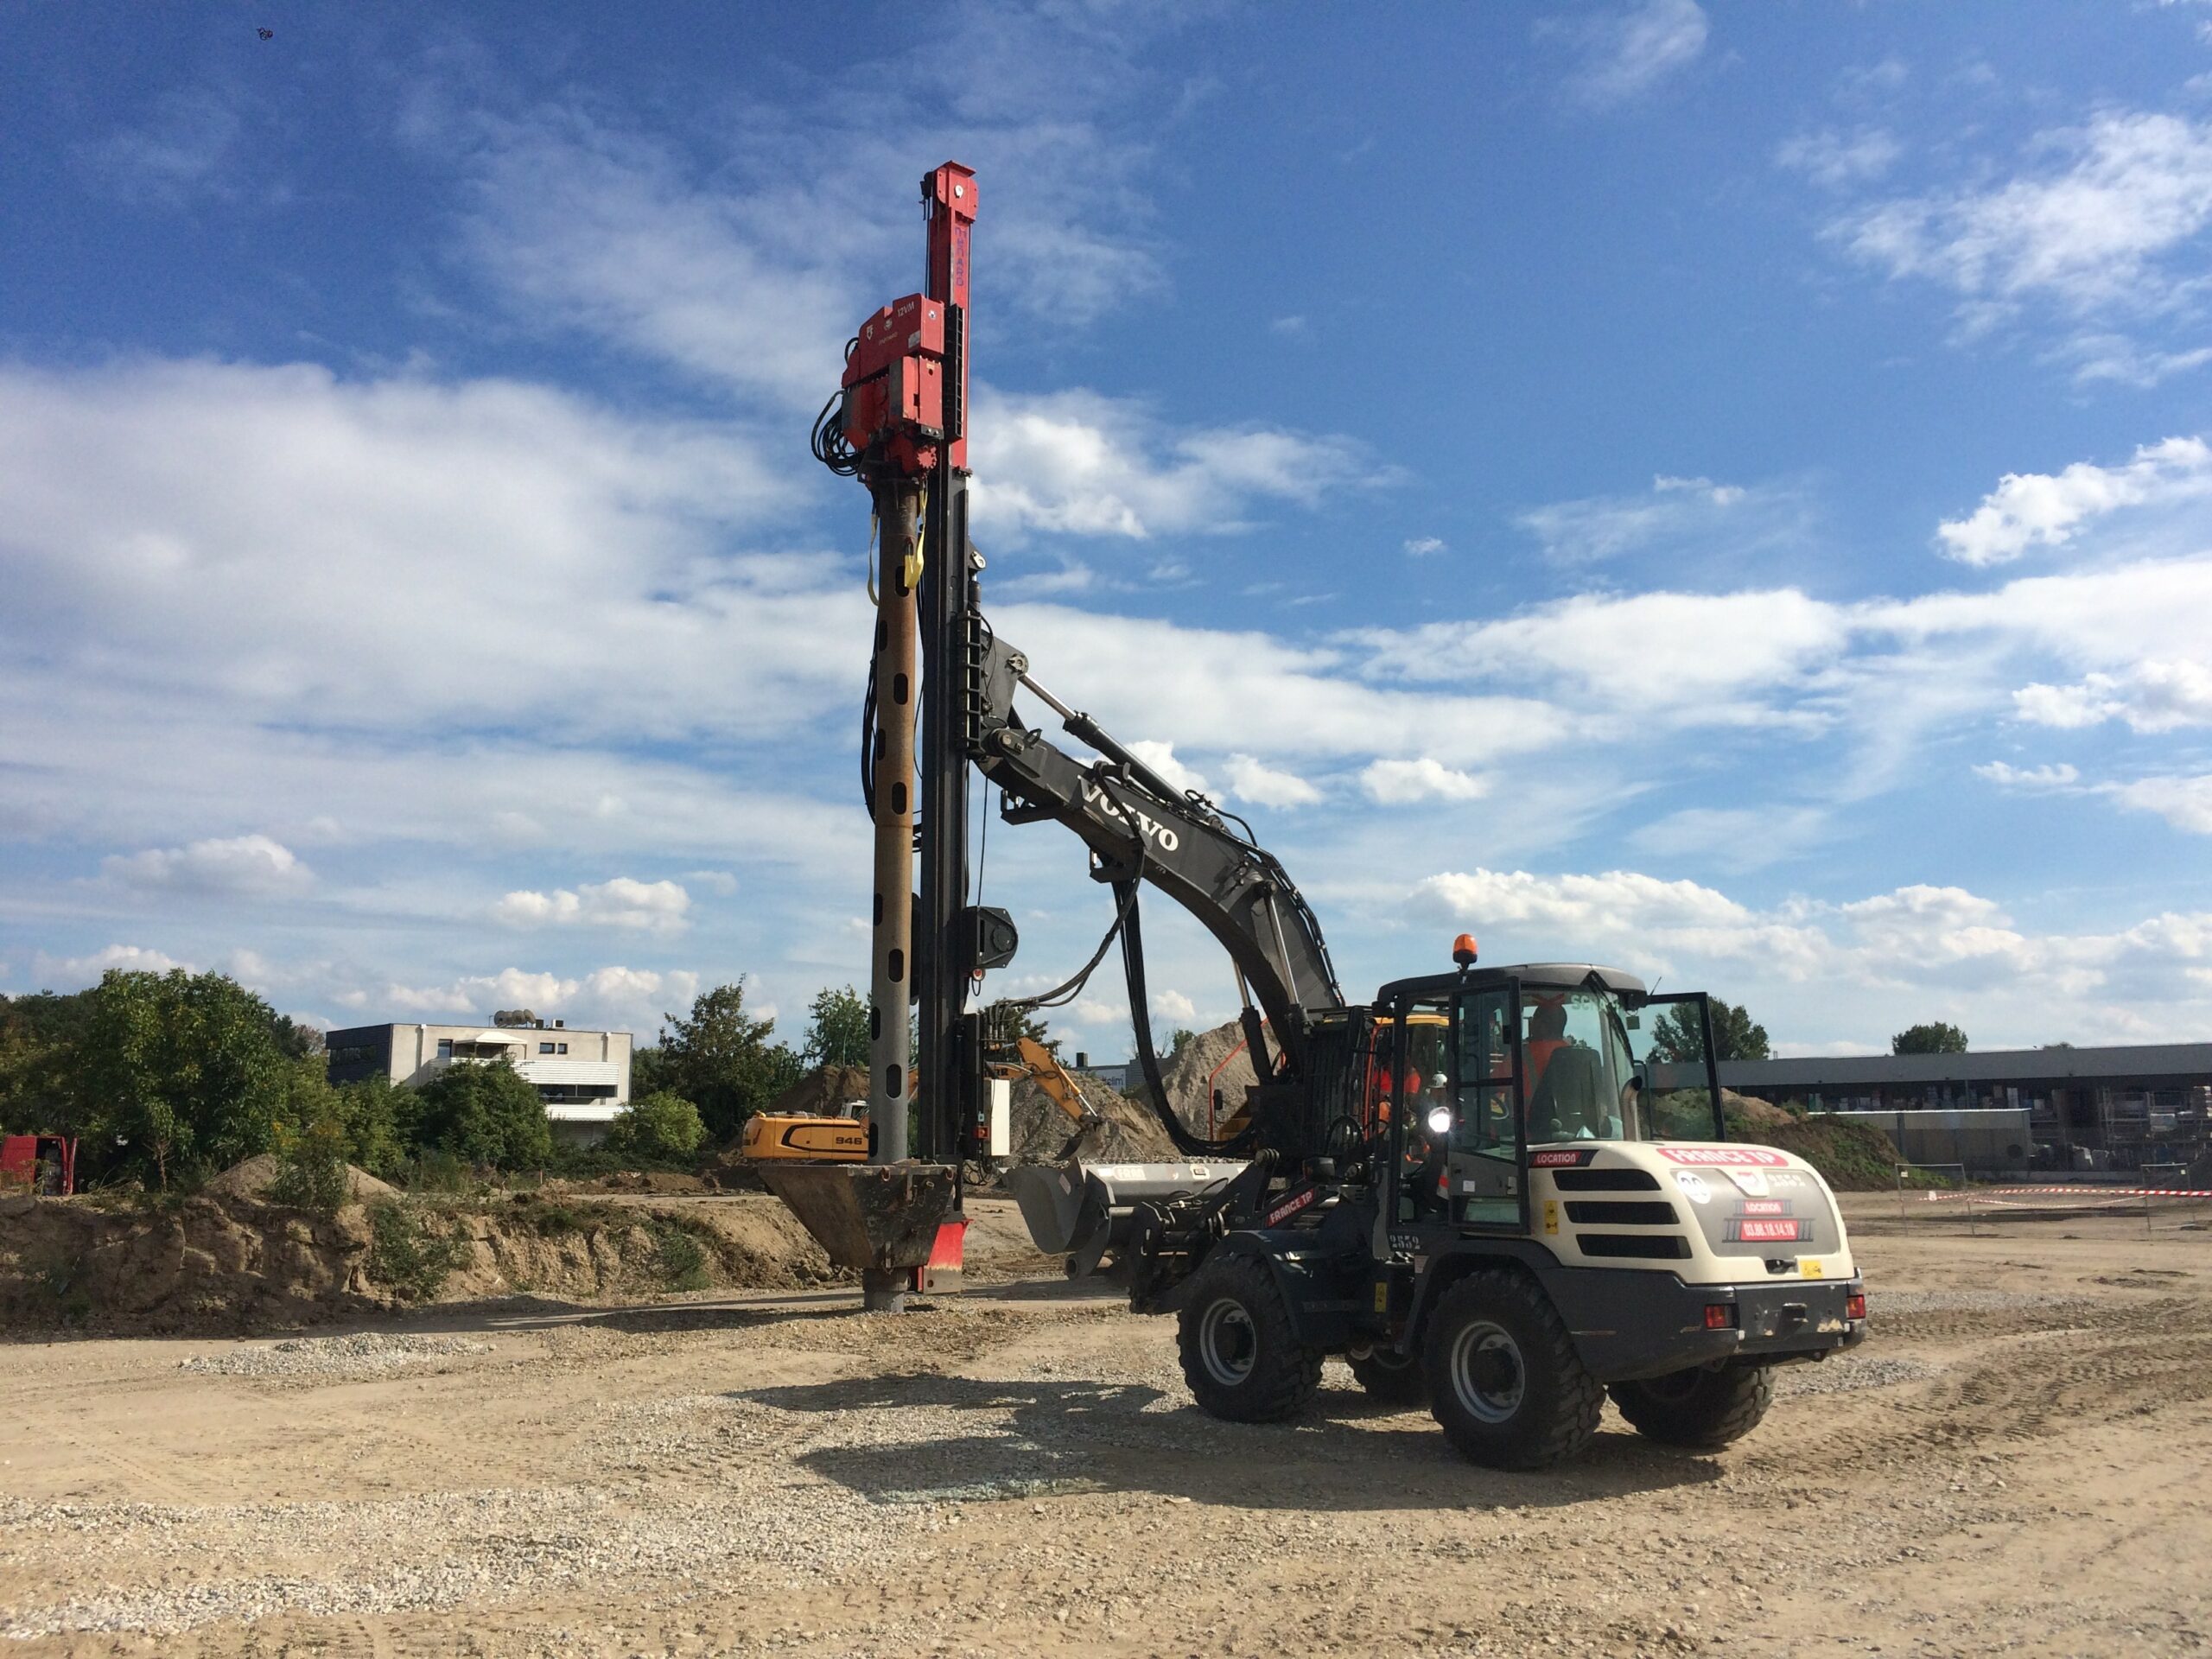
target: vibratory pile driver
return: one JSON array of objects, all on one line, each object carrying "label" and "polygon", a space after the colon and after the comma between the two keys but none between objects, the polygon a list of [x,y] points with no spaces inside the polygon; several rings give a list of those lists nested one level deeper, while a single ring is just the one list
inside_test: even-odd
[{"label": "vibratory pile driver", "polygon": [[[1071,995],[1117,939],[1145,1089],[1184,1161],[1135,1166],[1030,1166],[1008,1173],[1039,1246],[1125,1270],[1135,1309],[1178,1316],[1183,1373],[1205,1410],[1237,1421],[1287,1419],[1306,1405],[1332,1354],[1379,1397],[1428,1405],[1456,1446],[1481,1464],[1530,1468],[1572,1455],[1591,1439],[1607,1393],[1637,1430],[1669,1443],[1713,1448],[1748,1432],[1767,1409],[1775,1366],[1824,1358],[1863,1339],[1865,1294],[1833,1194],[1809,1164],[1779,1149],[1728,1143],[1704,995],[1656,995],[1632,975],[1583,962],[1488,967],[1462,935],[1449,969],[1392,981],[1363,1004],[1345,1000],[1317,918],[1281,865],[1233,812],[1168,780],[1035,678],[1030,658],[985,621],[966,512],[968,251],[976,200],[973,174],[951,163],[925,177],[930,283],[866,321],[813,437],[818,457],[870,488],[882,554],[861,772],[876,836],[869,1165],[811,1172],[866,1231],[870,1305],[893,1307],[958,1224],[963,1163],[988,1150],[985,1034],[968,1001],[985,973],[1010,961],[1017,943],[1007,913],[969,903],[968,799],[972,771],[997,790],[1005,822],[1054,821],[1076,834],[1113,899],[1113,925]],[[1241,1021],[1257,1078],[1216,1134],[1199,1135],[1171,1106],[1149,1027],[1140,907],[1148,888],[1193,915],[1228,951],[1246,999]],[[1025,697],[1085,753],[1072,755],[1017,711]],[[909,1090],[908,1006],[918,1007],[920,1054]]]}]

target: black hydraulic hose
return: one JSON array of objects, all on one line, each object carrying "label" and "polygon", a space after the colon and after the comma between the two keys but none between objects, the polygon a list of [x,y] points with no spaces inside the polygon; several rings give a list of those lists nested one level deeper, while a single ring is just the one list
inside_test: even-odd
[{"label": "black hydraulic hose", "polygon": [[1135,880],[1115,883],[1118,893],[1126,887],[1127,920],[1122,931],[1123,961],[1134,1039],[1153,1110],[1178,1151],[1192,1159],[1236,1155],[1250,1148],[1259,1135],[1257,1118],[1236,1136],[1217,1141],[1192,1133],[1182,1124],[1169,1099],[1151,1030]]}]

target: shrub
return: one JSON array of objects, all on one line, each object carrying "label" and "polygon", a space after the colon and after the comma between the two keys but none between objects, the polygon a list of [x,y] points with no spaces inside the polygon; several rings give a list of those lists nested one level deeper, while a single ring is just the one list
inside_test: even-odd
[{"label": "shrub", "polygon": [[324,1117],[305,1125],[279,1124],[276,1133],[277,1172],[267,1188],[267,1198],[276,1204],[332,1215],[348,1198],[349,1179],[346,1127],[334,1117]]},{"label": "shrub", "polygon": [[655,1214],[647,1217],[645,1224],[655,1244],[659,1274],[672,1291],[692,1291],[708,1288],[710,1281],[706,1272],[706,1252],[696,1234],[675,1217]]},{"label": "shrub", "polygon": [[473,1164],[511,1170],[540,1166],[551,1159],[554,1143],[543,1103],[534,1087],[505,1064],[463,1064],[452,1066],[419,1091],[421,1141]]},{"label": "shrub", "polygon": [[691,1102],[670,1091],[659,1091],[631,1102],[611,1122],[602,1146],[616,1156],[654,1160],[686,1160],[694,1155],[707,1134],[700,1112]]},{"label": "shrub", "polygon": [[404,1300],[422,1301],[434,1298],[452,1272],[461,1265],[465,1253],[461,1240],[429,1228],[418,1207],[398,1200],[386,1200],[370,1208],[372,1243],[367,1262],[372,1275]]}]

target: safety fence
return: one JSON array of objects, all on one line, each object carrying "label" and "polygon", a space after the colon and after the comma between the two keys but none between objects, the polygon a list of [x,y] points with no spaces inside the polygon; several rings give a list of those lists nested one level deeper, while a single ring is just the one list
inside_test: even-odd
[{"label": "safety fence", "polygon": [[[1964,1180],[1961,1166],[1897,1165],[1897,1197],[1901,1220],[1963,1213],[1969,1232],[2011,1220],[2059,1219],[2101,1215],[2141,1216],[2146,1233],[2157,1232],[2162,1221],[2170,1228],[2204,1231],[2207,1217],[2212,1217],[2212,1189],[2181,1185],[2181,1166],[2145,1166],[2152,1184],[2121,1186],[2082,1183],[2031,1185],[1977,1186]],[[1955,1175],[1962,1178],[1945,1185],[1927,1185],[1931,1178],[1948,1180]]]}]

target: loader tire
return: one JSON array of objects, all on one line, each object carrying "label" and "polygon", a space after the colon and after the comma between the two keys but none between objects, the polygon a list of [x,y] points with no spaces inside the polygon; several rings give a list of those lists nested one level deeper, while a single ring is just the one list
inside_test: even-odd
[{"label": "loader tire", "polygon": [[1218,1257],[1198,1269],[1179,1318],[1179,1350],[1185,1381],[1200,1408],[1226,1421],[1257,1423],[1285,1421],[1304,1411],[1319,1387],[1322,1355],[1300,1341],[1285,1300],[1265,1262],[1250,1255]]},{"label": "loader tire", "polygon": [[1345,1357],[1354,1376],[1369,1397],[1379,1404],[1405,1408],[1421,1407],[1429,1402],[1427,1378],[1420,1356],[1400,1356],[1378,1347],[1365,1356],[1349,1355]]},{"label": "loader tire", "polygon": [[1471,1462],[1497,1469],[1529,1470],[1556,1464],[1584,1451],[1597,1432],[1605,1391],[1584,1368],[1563,1322],[1536,1281],[1511,1269],[1488,1269],[1473,1274],[1446,1291],[1431,1319],[1424,1351],[1432,1411],[1453,1446]]},{"label": "loader tire", "polygon": [[1722,1364],[1695,1367],[1654,1378],[1612,1384],[1609,1391],[1622,1416],[1641,1434],[1665,1444],[1700,1451],[1716,1450],[1743,1437],[1760,1423],[1774,1397],[1771,1366]]}]

